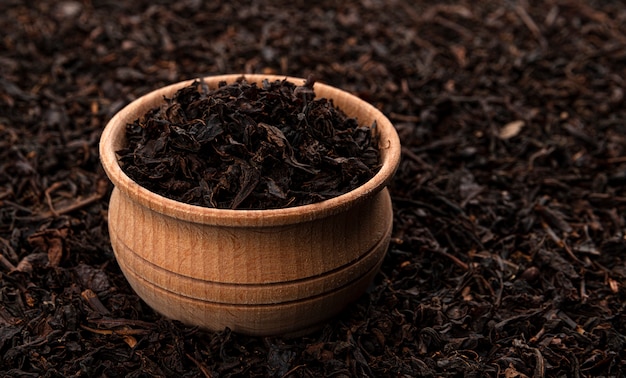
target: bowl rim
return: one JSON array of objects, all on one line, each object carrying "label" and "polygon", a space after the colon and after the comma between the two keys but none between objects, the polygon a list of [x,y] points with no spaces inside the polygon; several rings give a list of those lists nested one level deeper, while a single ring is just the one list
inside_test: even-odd
[{"label": "bowl rim", "polygon": [[164,97],[172,97],[177,90],[201,79],[211,88],[215,88],[220,81],[231,83],[243,76],[248,82],[255,82],[259,84],[264,80],[272,81],[285,79],[298,85],[304,83],[305,79],[290,76],[255,74],[229,74],[209,76],[181,81],[154,90],[134,100],[116,113],[109,121],[101,134],[99,146],[100,160],[105,172],[117,190],[139,204],[164,215],[190,222],[210,225],[243,227],[258,226],[278,226],[315,220],[341,212],[373,196],[384,189],[393,176],[400,162],[401,150],[399,137],[391,121],[379,110],[369,103],[350,93],[316,81],[314,88],[317,97],[332,99],[334,104],[348,115],[357,118],[358,124],[370,126],[375,120],[379,136],[379,148],[381,156],[381,166],[378,172],[369,180],[354,190],[335,197],[311,204],[275,209],[219,209],[189,204],[162,196],[143,187],[126,175],[119,164],[116,152],[122,147],[124,130],[127,123],[131,123],[152,108],[164,102]]}]

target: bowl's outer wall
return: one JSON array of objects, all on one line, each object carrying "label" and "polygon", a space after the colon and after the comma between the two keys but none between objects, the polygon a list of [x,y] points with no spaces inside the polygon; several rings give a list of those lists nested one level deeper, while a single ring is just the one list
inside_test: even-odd
[{"label": "bowl's outer wall", "polygon": [[382,191],[368,201],[337,215],[293,225],[253,229],[194,224],[159,215],[124,196],[116,189],[112,195],[109,213],[109,224],[111,239],[118,263],[133,288],[152,307],[166,316],[216,331],[228,327],[235,331],[258,335],[293,333],[328,319],[362,294],[380,266],[388,246],[392,223],[391,201],[387,189]]},{"label": "bowl's outer wall", "polygon": [[[120,169],[114,152],[123,146],[123,130],[126,125],[171,95],[188,81],[152,93],[133,102],[114,117],[103,133],[100,149],[103,166],[116,187],[111,196],[109,211],[109,229],[113,248],[119,265],[134,290],[154,309],[171,318],[216,331],[228,327],[235,331],[255,335],[294,334],[323,323],[361,295],[375,276],[387,250],[392,228],[393,216],[390,196],[385,187],[399,164],[399,141],[391,123],[372,106],[355,97],[333,88],[316,84],[317,95],[329,98],[347,114],[368,125],[376,121],[381,141],[382,168],[375,178],[348,194],[316,204],[287,209],[265,210],[221,210],[198,207],[167,199],[146,190],[128,178]],[[204,78],[209,87],[215,87],[220,80],[231,82],[240,75]],[[276,79],[246,75],[248,81],[259,81],[263,78]],[[291,79],[301,84],[304,79]]]}]

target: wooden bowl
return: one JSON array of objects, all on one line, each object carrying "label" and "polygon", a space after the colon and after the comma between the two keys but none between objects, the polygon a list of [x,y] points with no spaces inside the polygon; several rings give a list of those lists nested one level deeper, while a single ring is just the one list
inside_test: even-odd
[{"label": "wooden bowl", "polygon": [[[400,158],[400,143],[393,125],[379,110],[355,96],[318,82],[314,87],[317,96],[333,99],[335,105],[363,125],[370,125],[376,120],[383,168],[370,180],[347,194],[310,205],[270,210],[222,210],[190,205],[160,196],[137,184],[121,170],[116,153],[125,143],[125,127],[150,109],[162,103],[164,96],[171,98],[178,89],[191,84],[192,80],[161,88],[132,102],[111,119],[100,138],[100,152],[102,165],[115,187],[111,196],[108,219],[111,242],[120,268],[135,291],[151,307],[167,317],[210,330],[220,330],[228,327],[234,331],[254,335],[279,335],[304,333],[321,326],[364,292],[378,271],[387,249],[392,227],[392,206],[386,186],[397,168]],[[203,79],[210,88],[215,88],[220,81],[233,82],[242,75],[222,75]],[[248,82],[283,80],[283,76],[245,75]],[[300,86],[305,79],[286,78]]]}]

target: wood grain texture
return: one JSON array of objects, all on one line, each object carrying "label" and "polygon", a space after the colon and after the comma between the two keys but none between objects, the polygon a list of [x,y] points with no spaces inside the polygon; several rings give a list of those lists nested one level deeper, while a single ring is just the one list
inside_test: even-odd
[{"label": "wood grain texture", "polygon": [[[124,144],[124,126],[191,81],[186,81],[153,92],[135,101],[122,110],[109,122],[101,138],[100,150],[103,167],[116,187],[111,197],[109,212],[109,229],[113,248],[120,267],[134,290],[153,308],[166,316],[208,329],[219,330],[228,327],[237,332],[258,335],[288,334],[311,328],[335,315],[363,293],[377,272],[388,246],[393,218],[390,196],[385,187],[399,164],[400,144],[393,125],[374,107],[350,94],[322,84],[314,84],[317,96],[333,99],[335,105],[364,125],[370,125],[376,120],[383,166],[371,180],[355,190],[338,197],[310,205],[283,209],[263,210],[233,210],[213,209],[185,204],[152,193],[128,178],[119,167],[115,153]],[[206,77],[205,81],[212,89],[221,81],[231,82],[241,75]],[[284,77],[246,75],[247,81],[276,80]],[[301,85],[304,79],[288,78]]]}]

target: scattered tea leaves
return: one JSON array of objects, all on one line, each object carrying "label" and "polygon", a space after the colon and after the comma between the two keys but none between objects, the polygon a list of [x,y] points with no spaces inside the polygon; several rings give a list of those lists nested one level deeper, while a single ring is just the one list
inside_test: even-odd
[{"label": "scattered tea leaves", "polygon": [[[0,377],[363,377],[499,377],[623,377],[626,366],[626,112],[624,65],[626,57],[626,10],[622,1],[566,0],[500,2],[447,0],[315,1],[302,8],[300,0],[152,1],[0,0],[0,248]],[[247,337],[230,331],[206,332],[161,318],[136,296],[120,271],[111,250],[107,227],[107,203],[111,187],[98,161],[98,137],[109,118],[138,95],[187,77],[224,72],[276,73],[295,76],[313,74],[328,83],[350,91],[381,108],[395,124],[403,145],[403,160],[389,188],[394,202],[394,228],[390,248],[377,279],[365,296],[318,332],[292,339]],[[267,195],[285,200],[291,196],[279,179],[267,178]],[[509,138],[499,138],[507,123],[524,120],[522,129],[510,125]],[[223,135],[214,130],[195,137],[200,143]],[[182,129],[176,143],[184,145],[190,131]],[[188,160],[185,170],[194,171],[196,162]],[[294,154],[295,163],[310,164]]]}]

